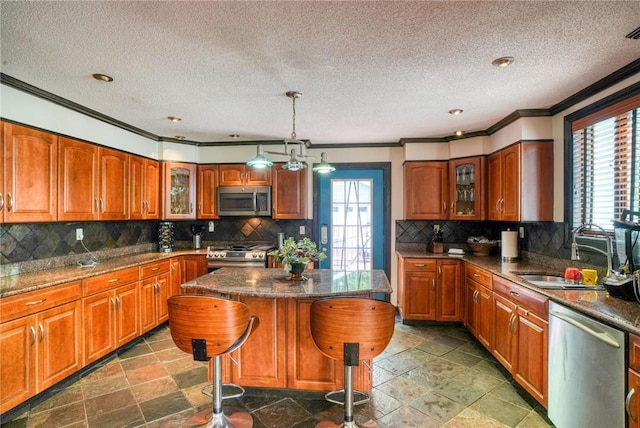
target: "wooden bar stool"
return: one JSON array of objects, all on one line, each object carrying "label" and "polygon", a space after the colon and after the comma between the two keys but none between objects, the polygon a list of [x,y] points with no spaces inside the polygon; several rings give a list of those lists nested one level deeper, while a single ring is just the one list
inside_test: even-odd
[{"label": "wooden bar stool", "polygon": [[[369,401],[369,395],[361,392],[354,391],[354,382],[353,367],[358,366],[360,361],[372,359],[380,354],[389,343],[393,334],[395,322],[395,307],[391,304],[371,299],[342,297],[317,300],[312,303],[310,311],[310,326],[312,339],[320,351],[328,357],[344,363],[344,390],[331,392],[326,395],[327,400],[337,404],[344,404],[344,419],[342,425],[332,421],[323,421],[317,424],[315,428],[346,427],[353,428],[357,427],[353,412],[353,406]],[[378,426],[374,421],[369,421],[361,426],[372,427]],[[344,402],[336,400],[334,396],[344,394]],[[355,392],[365,398],[354,402]]]},{"label": "wooden bar stool", "polygon": [[244,303],[209,296],[197,295],[179,295],[168,298],[169,325],[172,338],[178,348],[185,352],[193,354],[194,360],[201,361],[213,360],[213,382],[212,387],[213,411],[203,411],[193,416],[182,426],[204,426],[208,428],[250,428],[254,425],[251,415],[246,412],[237,412],[227,417],[222,411],[222,399],[240,397],[245,392],[241,387],[234,385],[240,392],[223,398],[222,389],[222,372],[221,357],[239,348],[248,338],[259,323],[258,317],[250,316],[248,307]]}]

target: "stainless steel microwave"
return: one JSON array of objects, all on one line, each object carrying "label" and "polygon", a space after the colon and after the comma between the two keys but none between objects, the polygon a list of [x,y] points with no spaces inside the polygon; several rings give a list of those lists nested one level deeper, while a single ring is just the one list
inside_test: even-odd
[{"label": "stainless steel microwave", "polygon": [[219,216],[271,216],[271,186],[223,186],[218,188],[218,212]]}]

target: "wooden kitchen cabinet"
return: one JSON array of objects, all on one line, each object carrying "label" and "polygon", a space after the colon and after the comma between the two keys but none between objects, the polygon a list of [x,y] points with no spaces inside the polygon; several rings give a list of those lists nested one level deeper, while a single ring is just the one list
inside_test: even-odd
[{"label": "wooden kitchen cabinet", "polygon": [[259,169],[250,167],[244,164],[219,164],[219,185],[222,186],[247,185],[254,186],[270,186],[272,183],[271,168],[263,168]]},{"label": "wooden kitchen cabinet", "polygon": [[3,122],[0,126],[2,135],[0,139],[0,152],[4,156],[0,162],[0,222],[14,223],[37,222],[51,222],[57,220],[58,158],[58,136],[49,133],[9,123]]},{"label": "wooden kitchen cabinet", "polygon": [[128,218],[133,219],[159,219],[160,179],[160,165],[158,161],[141,157],[142,156],[129,155],[129,191]]},{"label": "wooden kitchen cabinet", "polygon": [[0,350],[0,377],[2,381],[0,392],[0,414],[9,410],[74,373],[82,367],[81,308],[81,282],[76,282],[53,287],[48,290],[31,292],[2,299],[0,303]]},{"label": "wooden kitchen cabinet", "polygon": [[162,193],[163,197],[162,212],[162,219],[169,220],[192,219],[196,219],[196,165],[191,163],[169,162],[162,162]]},{"label": "wooden kitchen cabinet", "polygon": [[494,274],[493,278],[495,326],[492,353],[512,374],[515,380],[546,408],[547,405],[547,362],[548,340],[548,301],[547,297],[504,279]]},{"label": "wooden kitchen cabinet", "polygon": [[493,345],[494,327],[493,306],[492,277],[490,273],[469,263],[465,263],[464,308],[464,321],[465,325],[476,338],[490,351]]},{"label": "wooden kitchen cabinet", "polygon": [[461,321],[461,265],[459,260],[442,259],[401,259],[399,266],[399,306],[400,314],[403,320],[426,320],[449,321]]},{"label": "wooden kitchen cabinet", "polygon": [[628,428],[640,428],[640,337],[633,334],[629,334],[628,361],[628,386],[626,400],[626,409],[628,424]]},{"label": "wooden kitchen cabinet", "polygon": [[444,219],[448,218],[449,197],[448,176],[448,161],[426,161],[424,162],[406,162],[404,165],[404,218],[408,220],[423,220]]},{"label": "wooden kitchen cabinet", "polygon": [[508,147],[490,155],[487,160],[488,178],[487,202],[489,220],[519,221],[553,221],[553,143],[546,141],[540,142],[522,142]]},{"label": "wooden kitchen cabinet", "polygon": [[168,309],[167,300],[170,296],[170,260],[164,260],[158,262],[148,263],[140,266],[140,293],[141,299],[140,310],[141,332],[144,333],[154,328],[163,322],[168,320]]},{"label": "wooden kitchen cabinet", "polygon": [[486,219],[486,162],[487,158],[484,156],[476,156],[478,157],[465,158],[450,160],[448,168],[449,172],[449,187],[450,191],[449,200],[449,219],[454,220],[473,220],[477,221]]},{"label": "wooden kitchen cabinet", "polygon": [[200,276],[207,274],[208,270],[206,255],[202,254],[203,255],[188,255],[182,256],[182,268],[183,274],[182,278],[183,282],[187,282],[192,280]]},{"label": "wooden kitchen cabinet", "polygon": [[272,198],[272,219],[303,219],[307,218],[307,179],[308,175],[306,170],[293,171],[282,169],[283,163],[278,163],[274,165],[272,173],[273,177]]},{"label": "wooden kitchen cabinet", "polygon": [[219,165],[197,165],[197,219],[218,219],[217,200],[217,192],[219,177]]},{"label": "wooden kitchen cabinet", "polygon": [[183,282],[182,263],[181,257],[172,257],[170,260],[170,288],[169,297],[176,295],[182,294],[180,288]]},{"label": "wooden kitchen cabinet", "polygon": [[138,280],[138,269],[134,267],[91,277],[83,280],[83,293],[84,351],[84,365],[89,364],[136,338],[142,333],[140,326],[140,304]]}]

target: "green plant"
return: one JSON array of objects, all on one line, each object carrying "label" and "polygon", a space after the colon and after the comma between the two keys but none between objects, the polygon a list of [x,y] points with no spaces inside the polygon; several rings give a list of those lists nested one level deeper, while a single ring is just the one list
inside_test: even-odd
[{"label": "green plant", "polygon": [[322,261],[326,259],[326,249],[318,250],[318,249],[315,243],[306,237],[297,242],[291,237],[284,240],[282,247],[269,253],[270,256],[274,257],[275,261],[282,263],[285,270],[290,272],[292,263],[301,263],[305,265],[312,261]]}]

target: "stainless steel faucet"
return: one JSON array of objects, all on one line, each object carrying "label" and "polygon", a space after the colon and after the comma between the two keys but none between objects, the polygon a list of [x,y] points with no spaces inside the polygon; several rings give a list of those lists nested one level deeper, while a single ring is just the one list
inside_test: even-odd
[{"label": "stainless steel faucet", "polygon": [[[608,232],[603,228],[595,224],[582,224],[573,231],[571,249],[571,260],[580,260],[579,253],[579,247],[591,250],[603,254],[607,257],[607,269],[606,278],[612,274],[612,243]],[[594,228],[598,229],[602,232],[602,236],[590,236],[591,239],[603,239],[606,243],[606,252],[596,247],[577,243],[576,240],[577,235],[586,229],[590,230]]]}]

